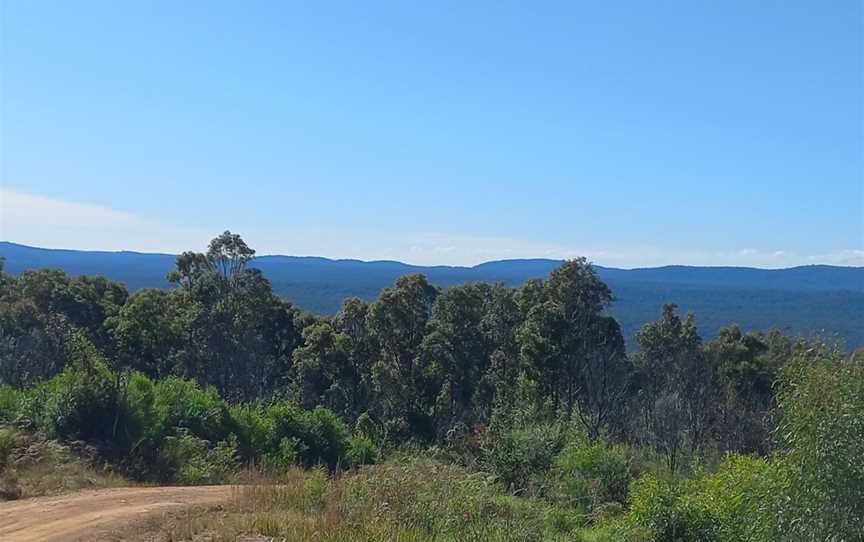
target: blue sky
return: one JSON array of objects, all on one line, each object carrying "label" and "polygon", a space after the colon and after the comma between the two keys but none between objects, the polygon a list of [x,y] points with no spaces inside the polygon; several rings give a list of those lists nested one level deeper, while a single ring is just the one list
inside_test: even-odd
[{"label": "blue sky", "polygon": [[783,266],[807,263],[864,264],[864,56],[864,15],[859,1],[497,2],[54,2],[11,0],[3,2],[0,38],[0,239],[51,247],[174,251],[203,248],[210,237],[227,228],[241,233],[258,252],[401,260],[417,263],[470,264],[496,258],[588,256],[598,263],[631,267],[672,263]]}]

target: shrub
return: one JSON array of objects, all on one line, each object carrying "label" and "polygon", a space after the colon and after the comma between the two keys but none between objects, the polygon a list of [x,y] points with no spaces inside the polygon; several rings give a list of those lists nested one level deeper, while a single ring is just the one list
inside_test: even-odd
[{"label": "shrub", "polygon": [[[229,406],[229,414],[234,429],[238,438],[238,450],[242,458],[246,460],[256,460],[263,461],[263,455],[273,452],[273,444],[272,439],[273,421],[264,415],[265,409],[260,404],[252,403],[246,404],[237,404]],[[279,441],[275,445],[280,446]]]},{"label": "shrub", "polygon": [[292,438],[285,437],[281,439],[276,449],[269,452],[264,453],[261,460],[262,466],[268,470],[285,472],[298,464],[299,458],[299,453],[303,445],[296,437]]},{"label": "shrub", "polygon": [[630,499],[631,503],[630,515],[635,522],[650,532],[652,542],[677,542],[681,541],[710,542],[722,540],[719,533],[717,518],[711,512],[704,502],[694,498],[692,488],[688,488],[687,483],[664,482],[646,474],[632,484]]},{"label": "shrub", "polygon": [[169,430],[184,429],[190,434],[207,441],[215,442],[225,439],[233,431],[232,423],[227,404],[213,387],[201,389],[195,382],[174,377],[170,377],[156,383],[154,390],[154,406]]},{"label": "shrub", "polygon": [[305,453],[301,455],[306,464],[314,464],[323,463],[333,469],[343,457],[347,445],[348,431],[343,421],[329,409],[322,407],[317,407],[311,411],[302,411],[302,417],[304,428],[304,433],[300,438],[306,446]]},{"label": "shrub", "polygon": [[816,347],[786,365],[782,371],[778,387],[777,401],[781,417],[781,424],[777,433],[781,437],[778,475],[784,488],[783,499],[776,502],[775,511],[782,531],[788,540],[855,540],[864,530],[864,461],[861,456],[864,439],[864,362]]},{"label": "shrub", "polygon": [[123,462],[128,473],[138,478],[147,478],[152,476],[158,449],[166,430],[166,419],[156,405],[155,384],[147,377],[140,373],[134,373],[128,377],[121,400],[123,412],[123,430],[129,445],[129,451]]},{"label": "shrub", "polygon": [[13,423],[17,421],[21,413],[23,398],[23,393],[7,385],[0,386],[0,423]]},{"label": "shrub", "polygon": [[297,458],[303,464],[309,466],[322,463],[331,468],[335,467],[343,457],[347,444],[348,432],[344,423],[331,411],[323,407],[318,407],[311,411],[304,411],[295,405],[285,402],[281,402],[259,407],[258,415],[260,419],[255,422],[260,425],[261,435],[257,437],[262,443],[256,454],[262,456],[270,450],[280,449],[285,439],[289,440]]},{"label": "shrub", "polygon": [[310,470],[304,481],[304,486],[305,508],[317,508],[323,505],[328,487],[328,483],[327,474],[323,467],[319,466]]},{"label": "shrub", "polygon": [[631,475],[631,461],[627,449],[622,446],[609,447],[602,443],[589,444],[580,441],[576,441],[562,450],[555,459],[555,465],[551,472],[550,486],[555,487],[557,496],[572,506],[592,513],[599,510],[604,503],[617,503],[626,504]]},{"label": "shrub", "polygon": [[141,439],[147,439],[151,441],[158,441],[164,431],[167,420],[163,413],[158,409],[156,403],[156,384],[143,374],[136,372],[128,378],[123,399],[123,408],[125,415],[127,431]]},{"label": "shrub", "polygon": [[184,485],[212,484],[224,482],[228,477],[238,466],[237,438],[232,435],[227,440],[221,441],[211,448],[209,442],[183,431],[177,436],[166,437],[159,452],[159,460],[161,467],[161,472],[177,483]]},{"label": "shrub", "polygon": [[509,491],[523,491],[536,488],[554,463],[556,455],[560,452],[564,441],[561,429],[557,425],[540,423],[535,425],[527,425],[498,432],[488,432],[481,443],[481,464],[483,468],[496,475]]},{"label": "shrub", "polygon": [[368,413],[365,412],[359,415],[355,423],[355,434],[364,436],[376,443],[380,443],[383,438],[382,429],[379,424],[376,423]]},{"label": "shrub", "polygon": [[0,474],[4,471],[10,454],[17,444],[17,434],[12,428],[0,428]]},{"label": "shrub", "polygon": [[653,541],[650,531],[632,521],[627,516],[615,516],[598,521],[590,530],[582,531],[577,538],[580,542],[646,542]]},{"label": "shrub", "polygon": [[367,436],[361,434],[350,437],[347,442],[347,451],[345,456],[346,466],[353,466],[374,464],[379,462],[381,458],[381,452],[377,445]]},{"label": "shrub", "polygon": [[29,406],[36,426],[48,436],[71,440],[81,440],[93,442],[111,442],[116,433],[119,410],[114,384],[107,372],[98,368],[80,369],[70,367],[47,381],[40,383],[32,392],[28,392]]},{"label": "shrub", "polygon": [[782,540],[778,530],[776,518],[771,509],[771,504],[782,491],[777,479],[777,465],[761,458],[735,454],[730,454],[723,459],[716,472],[701,480],[699,492],[695,497],[716,518],[719,535],[724,542],[734,542]]},{"label": "shrub", "polygon": [[[153,478],[170,481],[176,478],[183,483],[201,483],[224,478],[227,469],[236,467],[241,460],[256,461],[266,468],[283,471],[296,464],[308,466],[323,464],[332,469],[342,462],[349,448],[348,431],[344,423],[331,411],[322,407],[307,411],[287,402],[246,404],[229,406],[212,387],[201,388],[195,382],[174,377],[154,382],[141,373],[131,372],[125,380],[115,379],[103,364],[78,363],[52,378],[22,392],[6,387],[0,388],[0,419],[27,421],[47,437],[96,443],[98,454],[121,462],[127,474],[143,479]],[[350,442],[352,465],[378,461],[380,450],[366,437],[358,437]]]}]

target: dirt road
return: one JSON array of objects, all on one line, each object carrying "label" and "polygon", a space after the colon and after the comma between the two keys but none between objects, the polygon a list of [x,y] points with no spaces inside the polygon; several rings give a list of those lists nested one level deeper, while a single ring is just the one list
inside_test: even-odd
[{"label": "dirt road", "polygon": [[71,542],[86,541],[151,514],[194,505],[207,505],[229,500],[232,495],[232,486],[199,486],[195,487],[141,487],[92,490],[54,497],[40,497],[18,501],[0,502],[0,542]]}]

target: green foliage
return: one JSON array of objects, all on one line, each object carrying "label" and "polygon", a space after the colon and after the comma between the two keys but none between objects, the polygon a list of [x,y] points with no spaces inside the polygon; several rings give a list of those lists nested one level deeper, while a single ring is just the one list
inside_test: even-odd
[{"label": "green foliage", "polygon": [[632,462],[628,449],[623,446],[608,446],[600,441],[592,444],[576,441],[565,447],[555,459],[554,467],[550,472],[550,486],[554,487],[558,497],[577,509],[581,509],[593,515],[602,513],[605,504],[618,503],[623,506],[627,503],[629,485],[633,477]]},{"label": "green foliage", "polygon": [[239,433],[245,442],[241,445],[241,449],[252,450],[255,454],[267,457],[267,461],[276,466],[284,467],[291,456],[295,458],[302,464],[310,466],[322,463],[334,469],[344,457],[347,445],[348,431],[344,423],[332,412],[322,407],[307,411],[287,402],[280,402],[267,405],[259,405],[253,410],[245,410],[243,416],[234,420],[237,424]]},{"label": "green foliage", "polygon": [[202,388],[192,381],[171,377],[155,383],[141,373],[131,373],[120,382],[109,380],[107,371],[98,368],[82,369],[70,367],[50,380],[23,391],[0,388],[0,398],[10,407],[4,407],[4,416],[30,420],[35,427],[48,436],[71,440],[83,440],[98,446],[97,450],[107,458],[120,461],[131,475],[139,478],[188,483],[207,483],[222,480],[243,461],[256,462],[268,468],[284,472],[295,464],[314,465],[321,463],[333,469],[344,461],[358,464],[377,460],[381,453],[373,442],[359,435],[351,444],[346,426],[334,413],[322,407],[307,411],[289,403],[228,405],[212,387]]},{"label": "green foliage", "polygon": [[350,522],[361,525],[373,521],[400,526],[410,526],[427,535],[428,539],[484,541],[489,540],[520,540],[531,541],[565,539],[580,521],[571,511],[554,507],[539,501],[519,498],[503,494],[500,485],[487,476],[473,475],[458,467],[426,459],[414,458],[401,461],[391,461],[361,469],[345,479],[340,493],[342,501],[339,508],[347,514]]},{"label": "green foliage", "polygon": [[379,462],[382,456],[382,452],[372,439],[362,434],[358,434],[348,438],[346,456],[345,454],[346,466],[353,466],[374,464]]},{"label": "green foliage", "polygon": [[704,354],[701,338],[696,330],[695,319],[691,313],[682,319],[675,314],[676,306],[669,304],[663,306],[660,319],[644,325],[636,335],[640,349],[636,356],[639,408],[641,414],[639,431],[643,439],[665,455],[669,470],[675,472],[681,465],[685,451],[696,452],[707,444],[715,419],[718,391],[716,371]]},{"label": "green foliage", "polygon": [[12,423],[17,420],[21,413],[22,405],[24,399],[22,392],[8,385],[4,385],[0,387],[0,423]]},{"label": "green foliage", "polygon": [[122,394],[122,407],[125,412],[126,431],[137,436],[141,439],[152,441],[158,440],[166,429],[168,423],[167,412],[157,404],[157,387],[154,382],[141,373],[132,373],[125,382],[125,388]]},{"label": "green foliage", "polygon": [[210,446],[209,442],[191,435],[185,431],[181,431],[178,436],[165,437],[159,452],[158,461],[161,471],[169,475],[171,480],[183,485],[190,485],[211,484],[224,482],[239,466],[236,437],[232,435],[227,439],[219,442],[214,446]]},{"label": "green foliage", "polygon": [[581,542],[655,542],[651,537],[651,532],[633,521],[629,518],[624,516],[614,516],[604,519],[602,519],[589,530],[584,530],[579,533],[576,539]]},{"label": "green foliage", "polygon": [[382,434],[381,428],[371,417],[368,413],[364,412],[357,419],[355,423],[355,434],[362,436],[364,436],[377,443],[381,441],[383,436]]},{"label": "green foliage", "polygon": [[2,473],[5,469],[8,457],[12,451],[17,445],[17,432],[11,428],[0,427],[0,473]]},{"label": "green foliage", "polygon": [[661,542],[676,542],[684,540],[695,542],[712,542],[721,540],[717,520],[705,503],[693,496],[686,484],[658,480],[650,475],[646,475],[633,483],[631,494],[631,506],[630,513],[636,522],[650,531],[652,541]]},{"label": "green foliage", "polygon": [[305,447],[297,437],[291,438],[285,437],[280,440],[276,449],[265,453],[262,457],[261,462],[264,468],[271,471],[281,472],[285,472],[299,463],[299,451]]},{"label": "green foliage", "polygon": [[306,464],[317,464],[322,463],[334,469],[339,463],[345,452],[348,431],[343,421],[331,411],[323,407],[317,407],[311,411],[302,411],[300,416],[301,424],[301,433],[300,438],[305,446],[305,452],[300,456]]},{"label": "green foliage", "polygon": [[70,440],[84,440],[96,442],[110,441],[115,435],[118,406],[114,384],[107,371],[82,369],[70,367],[51,379],[39,384],[31,396],[40,398],[30,403],[36,410],[34,419],[36,426],[50,436]]},{"label": "green foliage", "polygon": [[778,542],[789,539],[778,523],[778,516],[773,508],[775,503],[788,500],[779,471],[783,467],[776,462],[750,456],[731,454],[724,458],[714,473],[697,472],[696,478],[662,480],[648,474],[633,482],[630,495],[631,506],[626,515],[621,517],[621,522],[647,529],[653,542],[688,540],[712,542]]},{"label": "green foliage", "polygon": [[522,424],[499,432],[489,432],[481,443],[481,464],[484,469],[496,475],[503,485],[512,491],[523,492],[527,490],[531,492],[539,491],[544,484],[545,475],[553,465],[556,457],[564,445],[564,435],[560,425],[553,423]]},{"label": "green foliage", "polygon": [[723,459],[715,473],[705,476],[699,483],[699,492],[694,498],[710,511],[716,520],[718,537],[724,542],[742,542],[749,541],[760,542],[784,539],[777,527],[777,517],[772,511],[772,505],[784,492],[778,481],[778,465],[762,458],[736,454],[731,454]]},{"label": "green foliage", "polygon": [[200,388],[195,382],[174,377],[170,377],[156,383],[154,391],[154,406],[168,427],[186,430],[192,435],[208,441],[217,441],[225,437],[233,428],[227,404],[213,387]]},{"label": "green foliage", "polygon": [[852,540],[864,531],[864,457],[861,450],[864,439],[864,363],[820,347],[802,353],[782,370],[777,402],[782,416],[778,433],[782,445],[780,456],[785,497],[775,508],[781,530],[791,540],[835,539]]},{"label": "green foliage", "polygon": [[180,306],[177,302],[177,296],[166,290],[144,289],[131,295],[115,316],[106,321],[105,325],[110,328],[115,341],[116,355],[129,367],[143,372],[151,378],[161,378],[169,375],[181,347],[182,338]]}]

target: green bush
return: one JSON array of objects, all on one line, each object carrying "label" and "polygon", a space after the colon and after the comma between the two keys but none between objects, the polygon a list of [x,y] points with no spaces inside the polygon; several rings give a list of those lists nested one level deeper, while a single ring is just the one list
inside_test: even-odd
[{"label": "green bush", "polygon": [[156,441],[161,438],[162,434],[166,430],[167,419],[157,406],[156,401],[156,385],[144,374],[135,372],[127,379],[123,401],[127,430],[140,438]]},{"label": "green bush", "polygon": [[722,542],[717,519],[703,500],[693,497],[694,489],[684,482],[667,482],[659,480],[650,475],[646,475],[633,483],[630,496],[631,504],[630,515],[636,523],[651,532],[650,541],[655,542]]},{"label": "green bush", "polygon": [[52,378],[37,385],[35,389],[28,393],[34,421],[37,427],[49,436],[69,440],[81,440],[102,443],[111,443],[117,435],[116,431],[119,411],[115,386],[107,371],[98,369],[79,369],[70,367]]},{"label": "green bush", "polygon": [[610,447],[602,443],[589,444],[580,441],[576,441],[567,446],[555,459],[555,464],[550,473],[550,486],[554,488],[557,497],[572,506],[593,513],[599,510],[604,503],[615,503],[626,504],[631,476],[631,459],[627,449],[621,445]]},{"label": "green bush", "polygon": [[323,467],[319,466],[310,470],[305,478],[304,485],[305,508],[309,509],[321,507],[324,503],[326,494],[328,487],[328,483],[327,474]]},{"label": "green bush", "polygon": [[720,539],[726,542],[735,542],[783,540],[779,533],[775,516],[770,506],[782,492],[777,473],[777,464],[762,458],[735,454],[730,454],[723,459],[716,472],[701,479],[699,493],[693,497],[710,511],[716,520]]},{"label": "green bush", "polygon": [[271,451],[265,452],[261,458],[261,463],[264,468],[272,471],[285,472],[299,463],[299,452],[303,446],[297,437],[291,438],[286,437],[281,439],[276,449]]},{"label": "green bush", "polygon": [[157,463],[156,458],[159,447],[167,429],[167,421],[162,411],[156,407],[155,383],[144,375],[136,372],[129,376],[121,400],[123,411],[123,430],[130,442],[129,451],[123,463],[128,474],[137,478],[147,478],[160,475],[153,470]]},{"label": "green bush", "polygon": [[353,466],[374,464],[379,462],[381,458],[381,451],[377,445],[368,437],[362,434],[358,434],[349,438],[347,442],[347,451],[345,457],[346,466],[350,467]]},{"label": "green bush", "polygon": [[[280,402],[258,407],[257,415],[248,415],[238,420],[242,433],[252,436],[258,447],[254,454],[261,457],[283,447],[283,441],[288,440],[300,463],[310,466],[322,463],[333,469],[343,459],[347,445],[348,431],[344,423],[331,411],[321,406],[311,411],[305,411],[290,403]],[[243,425],[244,422],[255,426]]]},{"label": "green bush", "polygon": [[301,457],[306,464],[317,464],[322,463],[333,469],[342,460],[347,446],[348,430],[345,424],[335,413],[325,407],[317,407],[311,411],[302,411],[303,433],[300,437],[306,448]]},{"label": "green bush", "polygon": [[0,423],[13,423],[17,421],[21,413],[23,398],[23,393],[7,385],[2,385],[0,388]]},{"label": "green bush", "polygon": [[[244,460],[262,463],[264,455],[274,452],[274,445],[272,436],[273,428],[273,421],[265,415],[265,407],[258,403],[233,404],[229,408],[229,414],[236,434],[238,438],[239,452]],[[280,442],[276,442],[277,448]]]},{"label": "green bush", "polygon": [[4,472],[8,459],[8,457],[17,444],[17,434],[12,428],[0,428],[0,473]]},{"label": "green bush", "polygon": [[132,372],[123,378],[117,379],[101,364],[80,363],[27,390],[18,391],[6,386],[0,388],[0,421],[25,420],[48,437],[66,440],[83,440],[96,444],[101,455],[121,463],[126,473],[137,478],[197,484],[225,477],[226,469],[236,467],[242,461],[256,462],[266,468],[284,471],[296,463],[308,466],[323,464],[332,469],[341,463],[360,464],[378,461],[381,453],[368,437],[359,436],[349,443],[349,433],[343,421],[331,411],[322,407],[307,411],[287,402],[242,404],[229,406],[212,387],[202,388],[192,381],[171,377],[155,382],[142,373]]},{"label": "green bush", "polygon": [[537,489],[554,463],[556,457],[563,445],[564,439],[561,428],[557,425],[540,423],[533,425],[527,425],[503,431],[487,433],[481,444],[481,464],[484,469],[496,475],[508,490],[523,492],[530,489]]},{"label": "green bush", "polygon": [[781,417],[779,431],[781,448],[778,458],[780,484],[785,490],[773,509],[786,540],[855,540],[864,530],[864,456],[861,449],[864,442],[864,361],[820,348],[815,348],[786,365],[782,371],[778,385],[777,401]]},{"label": "green bush", "polygon": [[595,524],[590,528],[580,532],[576,539],[580,542],[646,542],[653,541],[650,531],[639,525],[626,516],[615,516],[602,519]]},{"label": "green bush", "polygon": [[208,441],[215,442],[225,439],[232,432],[233,427],[227,404],[213,387],[200,388],[195,382],[174,377],[170,377],[156,382],[154,390],[154,407],[170,431],[176,429],[185,429],[189,434]]},{"label": "green bush", "polygon": [[236,436],[231,435],[228,439],[218,442],[213,448],[208,441],[196,437],[182,430],[179,435],[166,437],[159,452],[159,460],[162,472],[170,476],[170,480],[183,485],[213,484],[223,482],[239,467]]}]

